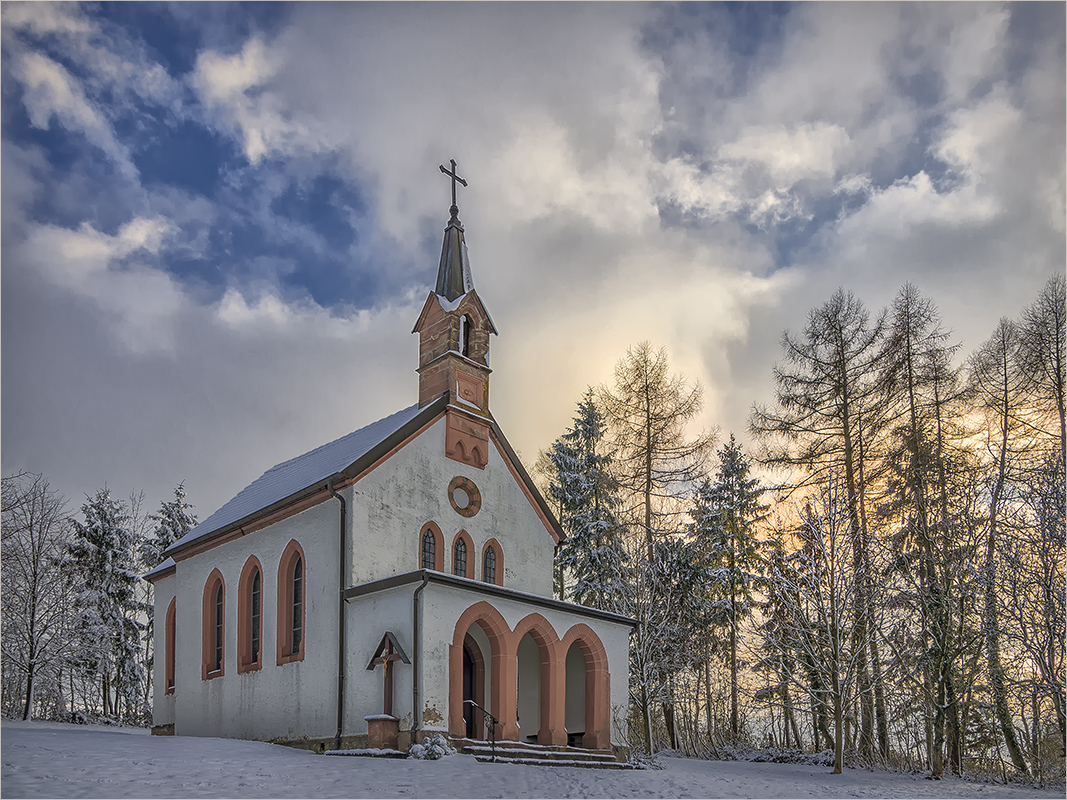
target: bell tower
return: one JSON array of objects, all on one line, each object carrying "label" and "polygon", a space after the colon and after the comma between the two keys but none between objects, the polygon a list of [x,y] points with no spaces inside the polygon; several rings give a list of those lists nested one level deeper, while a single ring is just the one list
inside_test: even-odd
[{"label": "bell tower", "polygon": [[423,407],[447,393],[445,453],[449,458],[483,470],[487,461],[492,418],[489,412],[489,336],[497,332],[473,285],[463,228],[456,202],[456,184],[468,185],[456,172],[456,162],[451,160],[451,170],[439,167],[452,180],[452,202],[449,221],[446,225],[436,286],[429,294],[413,330],[419,334],[419,406]]}]

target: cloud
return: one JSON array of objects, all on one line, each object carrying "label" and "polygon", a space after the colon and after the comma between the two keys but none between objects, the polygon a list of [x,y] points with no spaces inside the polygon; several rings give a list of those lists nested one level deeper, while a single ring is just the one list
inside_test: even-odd
[{"label": "cloud", "polygon": [[26,238],[13,253],[14,269],[34,269],[57,285],[89,300],[103,312],[115,320],[117,337],[124,346],[135,353],[172,349],[174,345],[173,321],[185,302],[181,287],[166,273],[147,264],[139,258],[157,256],[172,228],[165,220],[136,218],[126,224],[114,235],[103,234],[85,222],[78,230],[63,229],[52,225],[31,225]]},{"label": "cloud", "polygon": [[80,134],[109,157],[122,173],[133,179],[138,175],[126,147],[118,141],[110,124],[96,106],[90,101],[77,83],[62,65],[37,52],[27,52],[15,61],[13,72],[24,88],[23,100],[31,122],[37,128],[48,129],[53,118],[63,127]]},{"label": "cloud", "polygon": [[267,85],[285,64],[277,49],[269,48],[260,37],[254,36],[248,40],[238,54],[227,55],[214,51],[203,52],[198,57],[191,83],[205,106],[215,113],[222,127],[240,139],[247,159],[254,165],[266,157],[294,154],[303,148],[319,149],[307,125],[294,121],[292,116],[284,112]]}]

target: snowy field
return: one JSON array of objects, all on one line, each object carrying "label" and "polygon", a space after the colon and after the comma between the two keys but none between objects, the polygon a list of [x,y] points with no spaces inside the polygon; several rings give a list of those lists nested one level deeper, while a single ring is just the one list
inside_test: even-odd
[{"label": "snowy field", "polygon": [[619,771],[477,763],[472,756],[457,755],[434,761],[328,757],[259,742],[183,737],[151,737],[146,730],[14,721],[0,723],[1,765],[0,792],[4,798],[138,797],[369,798],[436,797],[448,798],[537,797],[805,798],[836,797],[927,798],[1062,798],[1064,791],[977,783],[948,779],[936,782],[918,776],[846,770],[845,775],[831,776],[829,768],[764,763],[716,762],[665,757],[665,770]]}]

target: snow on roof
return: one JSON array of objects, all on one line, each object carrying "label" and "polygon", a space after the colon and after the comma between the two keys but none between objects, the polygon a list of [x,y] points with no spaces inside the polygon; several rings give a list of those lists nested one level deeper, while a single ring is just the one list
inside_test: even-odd
[{"label": "snow on roof", "polygon": [[302,455],[275,465],[170,547],[166,552],[171,552],[240,520],[342,471],[417,415],[421,409],[415,404]]},{"label": "snow on roof", "polygon": [[176,563],[173,558],[169,557],[163,561],[144,575],[143,578],[151,582],[153,578],[166,572],[175,569]]}]

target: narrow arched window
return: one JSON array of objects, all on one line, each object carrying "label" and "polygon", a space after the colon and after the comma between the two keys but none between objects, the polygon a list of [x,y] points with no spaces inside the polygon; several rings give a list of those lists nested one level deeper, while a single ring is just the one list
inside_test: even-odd
[{"label": "narrow arched window", "polygon": [[172,598],[168,607],[165,619],[165,693],[172,694],[175,690],[175,633],[176,599]]},{"label": "narrow arched window", "polygon": [[466,577],[467,547],[465,542],[462,538],[458,538],[454,544],[453,555],[453,574],[459,576]]},{"label": "narrow arched window", "polygon": [[223,655],[224,602],[224,595],[222,587],[220,583],[216,593],[215,606],[215,646],[213,671],[221,671]]},{"label": "narrow arched window", "polygon": [[305,631],[306,591],[308,577],[301,547],[294,539],[287,546],[279,563],[277,615],[278,621],[277,645],[278,653],[277,663],[280,665],[303,660],[307,645],[307,639],[304,635]]},{"label": "narrow arched window", "polygon": [[257,670],[262,667],[262,634],[263,578],[259,560],[254,556],[250,556],[246,562],[241,574],[238,590],[238,625],[237,629],[238,647],[238,672],[242,673]]},{"label": "narrow arched window", "polygon": [[485,552],[483,559],[483,582],[492,583],[496,583],[496,554],[494,549],[488,548]]},{"label": "narrow arched window", "polygon": [[470,357],[470,319],[468,315],[464,315],[460,317],[459,326],[459,352],[466,357]]},{"label": "narrow arched window", "polygon": [[435,568],[436,545],[434,531],[428,527],[424,532],[422,539],[421,558],[421,568],[432,570]]},{"label": "narrow arched window", "polygon": [[251,599],[251,663],[258,663],[260,659],[261,629],[261,577],[258,569],[253,577]]},{"label": "narrow arched window", "polygon": [[301,648],[303,620],[303,576],[302,559],[298,557],[295,562],[293,570],[292,636],[291,653],[299,653]]},{"label": "narrow arched window", "polygon": [[214,569],[209,576],[204,591],[202,613],[202,679],[221,677],[224,673],[225,611],[225,586],[221,573],[218,569]]}]

